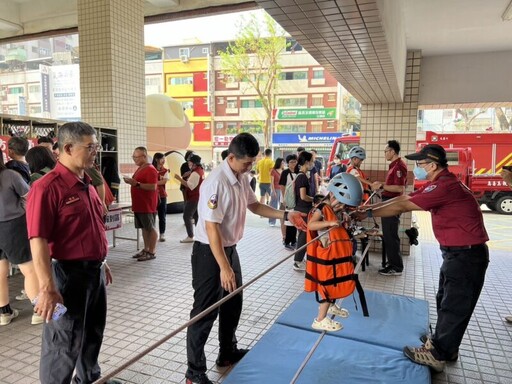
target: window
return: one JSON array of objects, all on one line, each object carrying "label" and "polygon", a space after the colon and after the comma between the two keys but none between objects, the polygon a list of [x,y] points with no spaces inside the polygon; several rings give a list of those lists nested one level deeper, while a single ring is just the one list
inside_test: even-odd
[{"label": "window", "polygon": [[216,125],[216,129],[223,129],[224,127],[224,122],[217,122]]},{"label": "window", "polygon": [[282,98],[277,100],[278,107],[306,107],[307,105],[307,97],[302,97],[300,98]]},{"label": "window", "polygon": [[203,49],[202,47],[202,53],[208,55],[209,51],[208,48],[204,47]]},{"label": "window", "polygon": [[237,134],[238,132],[238,130],[237,123],[229,122],[227,124],[227,133],[230,134]]},{"label": "window", "polygon": [[180,56],[185,56],[189,57],[190,53],[190,49],[188,48],[179,48],[179,56],[182,57]]},{"label": "window", "polygon": [[183,110],[192,109],[193,109],[193,101],[180,101],[180,102],[182,106]]},{"label": "window", "polygon": [[193,84],[193,80],[192,76],[185,76],[183,77],[173,77],[169,78],[168,83],[168,85],[189,85]]},{"label": "window", "polygon": [[320,122],[311,122],[312,132],[319,133],[317,132],[322,132],[322,123]]},{"label": "window", "polygon": [[263,130],[262,125],[256,124],[242,124],[241,127],[241,132],[247,132],[252,134],[257,133],[263,133]]},{"label": "window", "polygon": [[324,106],[323,105],[323,96],[321,95],[313,95],[312,97],[312,101],[311,105],[314,107]]},{"label": "window", "polygon": [[157,77],[146,77],[145,80],[145,85],[148,86],[156,86],[160,85],[160,78],[159,76]]},{"label": "window", "polygon": [[330,129],[334,129],[335,127],[335,122],[331,120],[332,121],[327,121],[327,128]]},{"label": "window", "polygon": [[237,103],[236,99],[234,100],[227,100],[227,103],[226,108],[231,109],[236,109],[237,107]]},{"label": "window", "polygon": [[224,104],[224,97],[218,97],[217,102],[219,104]]},{"label": "window", "polygon": [[30,115],[37,114],[41,113],[41,106],[30,106],[29,109],[29,113]]},{"label": "window", "polygon": [[307,72],[305,71],[299,71],[295,72],[283,72],[279,74],[279,80],[303,80],[307,79]]},{"label": "window", "polygon": [[328,96],[328,101],[336,101],[336,94],[332,93],[329,93]]},{"label": "window", "polygon": [[29,93],[39,93],[40,91],[40,85],[38,84],[34,84],[32,85],[28,85],[28,89]]},{"label": "window", "polygon": [[241,103],[241,108],[261,108],[262,106],[262,104],[260,100],[242,100]]},{"label": "window", "polygon": [[324,79],[324,70],[313,70],[312,77],[314,79]]},{"label": "window", "polygon": [[306,125],[304,124],[278,124],[276,127],[276,132],[279,133],[301,133],[306,132]]},{"label": "window", "polygon": [[24,94],[24,87],[12,87],[8,89],[8,93],[11,94]]}]

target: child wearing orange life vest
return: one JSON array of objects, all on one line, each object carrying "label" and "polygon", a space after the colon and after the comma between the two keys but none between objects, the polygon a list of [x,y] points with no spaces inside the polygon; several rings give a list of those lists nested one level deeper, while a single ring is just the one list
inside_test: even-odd
[{"label": "child wearing orange life vest", "polygon": [[334,177],[327,188],[329,192],[328,196],[310,212],[308,221],[307,242],[322,234],[320,239],[308,245],[305,284],[305,292],[316,292],[317,300],[320,304],[317,317],[313,321],[312,328],[325,331],[336,331],[342,329],[342,324],[331,319],[328,315],[347,317],[349,312],[335,304],[336,300],[351,295],[356,287],[360,294],[363,310],[366,317],[367,311],[363,293],[361,297],[362,290],[354,272],[354,266],[352,261],[353,249],[351,238],[347,230],[349,218],[346,212],[349,207],[356,207],[360,205],[363,193],[361,183],[353,175],[342,173]]}]

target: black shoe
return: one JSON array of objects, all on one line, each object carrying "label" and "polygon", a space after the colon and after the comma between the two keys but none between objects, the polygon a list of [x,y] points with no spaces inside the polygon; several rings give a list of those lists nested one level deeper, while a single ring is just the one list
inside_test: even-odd
[{"label": "black shoe", "polygon": [[213,384],[213,383],[208,377],[205,373],[202,373],[194,375],[189,375],[187,371],[187,374],[185,375],[186,379],[186,384]]},{"label": "black shoe", "polygon": [[249,349],[238,349],[238,348],[228,353],[219,353],[219,355],[216,361],[217,366],[222,367],[226,367],[235,364],[243,358],[249,351]]},{"label": "black shoe", "polygon": [[[425,334],[420,337],[420,340],[423,344],[425,348],[431,349],[433,346],[431,338],[430,339],[429,335]],[[456,362],[458,359],[458,352],[454,352],[450,357],[445,359],[445,361],[450,362]]]},{"label": "black shoe", "polygon": [[400,276],[402,275],[402,271],[398,271],[393,268],[394,267],[388,266],[384,268],[379,270],[378,272],[380,275],[387,276]]}]

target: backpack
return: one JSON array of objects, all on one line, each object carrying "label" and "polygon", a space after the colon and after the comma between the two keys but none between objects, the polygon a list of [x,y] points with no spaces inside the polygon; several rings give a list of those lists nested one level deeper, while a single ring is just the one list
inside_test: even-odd
[{"label": "backpack", "polygon": [[294,209],[296,205],[295,190],[294,186],[295,184],[295,180],[292,175],[294,175],[290,171],[290,176],[292,180],[292,182],[286,185],[284,194],[283,201],[285,208],[290,209]]}]

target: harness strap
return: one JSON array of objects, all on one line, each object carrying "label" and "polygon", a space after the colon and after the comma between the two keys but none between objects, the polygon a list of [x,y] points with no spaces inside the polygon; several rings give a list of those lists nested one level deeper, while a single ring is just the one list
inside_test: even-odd
[{"label": "harness strap", "polygon": [[317,264],[329,266],[331,265],[335,265],[344,263],[353,262],[353,260],[352,256],[348,256],[344,257],[331,259],[329,260],[321,259],[317,257],[309,255],[307,255],[307,260],[313,262]]}]

